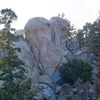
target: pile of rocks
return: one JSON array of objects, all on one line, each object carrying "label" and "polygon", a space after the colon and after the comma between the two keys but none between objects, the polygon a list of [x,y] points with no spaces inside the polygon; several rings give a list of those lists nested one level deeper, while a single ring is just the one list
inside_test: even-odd
[{"label": "pile of rocks", "polygon": [[[59,99],[57,100],[96,100],[96,96],[95,98],[96,94],[95,89],[95,85],[90,83],[91,82],[82,83],[78,81],[72,86],[70,85],[66,83],[67,84],[63,84],[59,92],[58,97]],[[69,98],[71,99],[68,99]]]}]

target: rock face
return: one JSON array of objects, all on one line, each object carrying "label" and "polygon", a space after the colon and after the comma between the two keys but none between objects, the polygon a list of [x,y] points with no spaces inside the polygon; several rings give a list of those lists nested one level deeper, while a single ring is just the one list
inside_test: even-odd
[{"label": "rock face", "polygon": [[39,17],[31,19],[27,22],[27,23],[25,27],[25,38],[27,39],[29,46],[30,44],[31,49],[34,54],[34,57],[38,65],[38,67],[43,71],[41,72],[47,74],[48,68],[55,68],[61,63],[64,56],[64,50],[66,49],[65,46],[66,35],[68,35],[69,30],[70,26],[69,28],[69,23],[63,19],[62,19],[58,17],[54,17],[50,19],[52,20],[47,20],[43,18],[37,18]]},{"label": "rock face", "polygon": [[[18,42],[16,42],[16,46],[21,48],[22,53],[18,53],[18,57],[25,63],[27,67],[26,66],[29,75],[33,80],[33,84],[38,85],[40,91],[38,95],[38,96],[34,97],[37,99],[35,100],[56,100],[56,94],[61,93],[61,96],[63,92],[62,89],[61,91],[62,87],[59,83],[57,85],[57,82],[62,78],[60,78],[58,70],[57,71],[58,66],[65,62],[67,62],[68,59],[76,58],[81,59],[90,63],[92,62],[94,65],[95,61],[94,63],[95,60],[91,59],[93,55],[92,56],[89,52],[88,54],[85,49],[80,50],[79,47],[79,45],[76,39],[71,39],[69,38],[70,34],[69,29],[70,31],[70,26],[69,22],[64,19],[58,17],[54,17],[49,20],[40,17],[36,17],[29,20],[25,26],[25,27],[24,31],[20,30],[18,34],[20,35],[20,32],[23,32],[23,34],[25,38],[19,38]],[[68,92],[72,93],[73,88],[68,86],[70,90],[68,90]],[[77,100],[84,100],[82,99],[74,99]],[[67,99],[63,99],[61,100],[65,100]],[[96,75],[92,76],[95,77],[95,76]]]},{"label": "rock face", "polygon": [[[66,52],[66,37],[70,36],[69,35],[70,24],[65,20],[61,18],[57,17],[54,17],[49,20],[40,17],[36,17],[29,20],[26,25],[24,31],[25,41],[26,39],[28,46],[29,44],[30,51],[31,53],[26,56],[26,59],[34,59],[29,61],[31,61],[29,65],[31,64],[31,67],[33,62],[34,62],[35,67],[33,69],[35,70],[31,70],[31,73],[35,74],[35,78],[37,79],[37,83],[40,83],[41,90],[42,98],[37,98],[37,100],[41,100],[46,98],[48,100],[55,100],[54,90],[55,88],[55,82],[59,80],[60,78],[59,73],[56,69],[59,65],[66,61],[65,55],[70,52]],[[25,52],[24,55],[26,55]],[[30,56],[30,58],[27,57]],[[49,89],[50,91],[47,90]],[[71,57],[71,54],[70,55]]]}]

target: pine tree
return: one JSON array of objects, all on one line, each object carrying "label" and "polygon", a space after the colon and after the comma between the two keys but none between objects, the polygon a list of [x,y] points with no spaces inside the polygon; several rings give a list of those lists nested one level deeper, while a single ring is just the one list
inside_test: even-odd
[{"label": "pine tree", "polygon": [[91,47],[94,53],[98,54],[99,52],[100,54],[100,19],[97,19],[93,24],[90,32],[91,34],[91,42],[90,40],[91,44]]},{"label": "pine tree", "polygon": [[81,48],[84,47],[85,42],[84,39],[84,35],[82,30],[78,30],[78,32],[76,36],[77,39],[79,43],[79,47]]},{"label": "pine tree", "polygon": [[100,19],[99,17],[96,21],[95,20],[93,24],[90,32],[91,32],[91,39],[90,43],[91,41],[90,49],[92,49],[93,53],[97,56],[98,66],[98,70],[96,84],[96,93],[97,93],[96,97],[97,95],[96,100],[99,100],[100,98]]},{"label": "pine tree", "polygon": [[[97,19],[97,20],[92,23],[94,24],[91,24],[89,23],[85,25],[81,31],[82,32],[77,34],[80,35],[81,34],[82,35],[81,38],[79,37],[81,39],[78,39],[81,46],[82,41],[83,43],[84,41],[84,46],[82,47],[87,47],[89,51],[93,53],[95,55],[96,55],[98,63],[97,67],[98,67],[97,79],[95,83],[96,85],[97,99],[95,100],[99,100],[100,96],[100,18]],[[82,38],[83,36],[83,40]]]},{"label": "pine tree", "polygon": [[32,85],[31,80],[32,79],[27,78],[26,73],[26,71],[24,67],[25,66],[23,62],[20,60],[19,59],[17,55],[16,56],[16,52],[19,52],[20,50],[20,48],[13,48],[13,44],[16,40],[16,38],[13,31],[13,35],[12,32],[11,23],[17,18],[16,14],[10,9],[4,9],[2,10],[1,11],[1,16],[0,23],[3,24],[4,24],[4,28],[1,30],[0,31],[0,50],[2,50],[5,54],[4,56],[0,58],[0,79],[2,83],[0,87],[0,100],[26,100],[24,99],[29,100],[33,100],[34,93],[31,88]]},{"label": "pine tree", "polygon": [[80,48],[83,47],[89,47],[91,43],[90,40],[91,33],[90,33],[92,25],[91,23],[86,23],[83,27],[83,29],[79,30],[78,29],[77,38],[78,39]]}]

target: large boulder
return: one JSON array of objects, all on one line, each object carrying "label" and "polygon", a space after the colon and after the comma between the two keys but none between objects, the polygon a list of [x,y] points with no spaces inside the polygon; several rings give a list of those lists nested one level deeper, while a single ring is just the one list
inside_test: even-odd
[{"label": "large boulder", "polygon": [[[24,39],[20,36],[19,35],[19,40],[15,43],[16,45],[16,47],[20,47],[22,52],[17,53],[19,58],[25,63],[28,72],[29,78],[30,76],[33,80],[33,84],[35,84],[39,89],[40,90],[36,97],[36,100],[55,100],[56,96],[55,94],[58,93],[60,93],[63,98],[62,93],[63,93],[61,84],[61,78],[58,70],[57,70],[59,66],[65,62],[67,62],[68,59],[76,58],[81,59],[84,61],[86,61],[95,65],[95,59],[94,59],[92,54],[86,51],[89,51],[85,48],[81,49],[80,50],[78,41],[75,39],[69,38],[70,34],[69,29],[70,31],[70,26],[69,22],[64,19],[58,17],[54,17],[49,20],[40,17],[36,17],[29,20],[25,26],[24,32],[23,30],[18,31],[18,34],[21,35],[20,33],[23,33],[24,37]],[[71,86],[66,85],[68,86],[64,86],[65,92],[67,91],[71,93],[73,89],[69,87]],[[94,73],[93,78],[95,78],[95,74]]]},{"label": "large boulder", "polygon": [[31,49],[34,54],[34,56],[35,60],[38,65],[39,69],[43,70],[42,71],[42,73],[47,74],[48,68],[52,68],[51,67],[55,68],[64,60],[62,60],[64,56],[65,53],[64,52],[66,48],[65,47],[66,35],[68,35],[68,33],[70,26],[69,28],[69,23],[65,20],[61,18],[57,17],[54,17],[50,19],[52,20],[48,20],[43,18],[38,17],[36,18],[30,19],[27,23],[25,27],[25,38],[27,39],[29,46],[30,44]]},{"label": "large boulder", "polygon": [[[29,20],[26,25],[24,31],[25,40],[26,40],[28,45],[30,49],[31,55],[27,54],[31,57],[30,58],[26,57],[31,63],[30,63],[32,67],[32,61],[35,63],[35,69],[37,69],[37,73],[36,73],[32,70],[31,69],[31,74],[33,71],[33,77],[34,73],[36,74],[35,77],[37,79],[37,83],[39,83],[39,86],[41,90],[40,93],[42,96],[37,95],[38,99],[36,100],[43,100],[41,99],[46,98],[48,100],[55,100],[54,89],[53,91],[56,82],[59,80],[60,80],[59,72],[57,70],[58,66],[64,62],[66,61],[66,59],[65,55],[68,55],[69,52],[66,52],[66,37],[68,37],[69,33],[70,26],[68,22],[67,21],[63,19],[58,17],[54,17],[49,20],[40,17],[36,17]],[[70,57],[72,56],[70,53]],[[29,60],[31,59],[33,59],[33,60]],[[38,76],[37,74],[38,72]],[[34,78],[33,79],[34,81]]]}]

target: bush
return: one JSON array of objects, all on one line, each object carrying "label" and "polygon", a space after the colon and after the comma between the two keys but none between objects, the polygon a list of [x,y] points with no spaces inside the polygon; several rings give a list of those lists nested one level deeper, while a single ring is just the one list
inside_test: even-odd
[{"label": "bush", "polygon": [[73,100],[72,97],[73,96],[67,96],[67,98],[65,99],[69,100]]},{"label": "bush", "polygon": [[59,71],[63,81],[66,82],[71,83],[69,84],[74,84],[75,81],[79,79],[82,79],[85,83],[87,81],[91,81],[92,70],[93,70],[92,66],[89,64],[81,60],[75,59],[71,59],[73,60],[70,60],[66,63],[59,67]]}]

